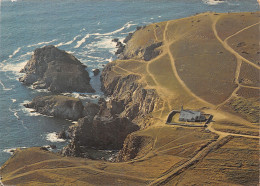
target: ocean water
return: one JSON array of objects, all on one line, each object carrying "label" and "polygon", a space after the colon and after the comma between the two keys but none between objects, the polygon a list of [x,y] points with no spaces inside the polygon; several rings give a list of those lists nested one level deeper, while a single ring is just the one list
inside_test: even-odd
[{"label": "ocean water", "polygon": [[[224,12],[258,11],[259,7],[256,0],[228,0],[221,2],[217,2],[213,0],[97,0],[1,0],[0,5],[0,166],[10,157],[10,149],[21,147],[44,146],[42,145],[55,144],[60,150],[67,142],[56,139],[56,132],[66,129],[73,122],[50,117],[43,116],[24,108],[23,104],[38,95],[47,95],[51,93],[44,91],[38,91],[22,85],[17,79],[22,76],[19,72],[25,64],[30,58],[34,49],[46,45],[52,44],[75,55],[79,60],[88,66],[88,70],[92,78],[91,83],[96,90],[96,94],[85,94],[89,99],[94,100],[101,96],[99,76],[93,77],[91,71],[94,67],[102,69],[104,65],[115,59],[115,43],[110,42],[114,38],[118,38],[122,40],[129,32],[133,32],[137,26],[147,25],[146,24],[180,18],[207,11]],[[71,95],[78,97],[80,93],[74,93]]]}]

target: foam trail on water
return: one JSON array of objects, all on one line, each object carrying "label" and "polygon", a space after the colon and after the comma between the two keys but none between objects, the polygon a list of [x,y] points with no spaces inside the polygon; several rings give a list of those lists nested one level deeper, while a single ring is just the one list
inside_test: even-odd
[{"label": "foam trail on water", "polygon": [[9,55],[9,58],[13,58],[21,49],[21,47],[18,48],[14,51],[12,55]]},{"label": "foam trail on water", "polygon": [[37,46],[42,45],[44,45],[52,43],[56,41],[57,41],[57,39],[53,39],[53,40],[45,42],[41,42],[36,44],[29,45],[27,46],[28,48]]},{"label": "foam trail on water", "polygon": [[58,136],[56,132],[53,132],[46,135],[46,140],[47,140],[51,142],[63,142],[66,140],[58,138]]},{"label": "foam trail on water", "polygon": [[137,24],[133,24],[132,21],[130,21],[128,22],[120,28],[114,31],[102,34],[98,33],[94,33],[93,35],[102,36],[106,36],[113,35],[124,30],[124,29],[131,28],[129,27],[133,26]]},{"label": "foam trail on water", "polygon": [[[17,111],[19,110],[14,110],[10,108],[9,107],[9,111],[12,112],[13,112],[13,114],[16,118],[16,119],[21,121],[23,128],[27,129],[28,131],[28,129],[24,124],[23,120],[20,120],[20,118]],[[16,100],[15,99],[15,101],[16,101]],[[14,101],[13,100],[13,102],[14,102]]]},{"label": "foam trail on water", "polygon": [[20,56],[20,58],[23,58],[28,56],[33,55],[33,52],[27,52],[27,53]]},{"label": "foam trail on water", "polygon": [[13,148],[5,149],[2,151],[10,154],[13,155],[14,151],[19,148],[20,149],[24,149],[28,147],[17,147]]},{"label": "foam trail on water", "polygon": [[87,34],[86,36],[81,39],[81,40],[77,42],[77,45],[73,48],[79,48],[86,40],[86,39],[90,37],[90,34]]},{"label": "foam trail on water", "polygon": [[221,3],[222,3],[226,2],[222,0],[202,0],[205,4],[212,5],[217,5]]},{"label": "foam trail on water", "polygon": [[82,35],[78,35],[76,36],[71,40],[65,43],[62,42],[54,46],[58,47],[61,46],[68,45],[72,44],[77,38],[81,36]]},{"label": "foam trail on water", "polygon": [[24,67],[27,62],[28,61],[24,61],[16,64],[15,63],[11,64],[6,64],[6,65],[2,67],[1,71],[7,71],[20,72],[20,70]]},{"label": "foam trail on water", "polygon": [[2,81],[0,79],[0,84],[3,88],[4,91],[8,91],[13,89],[11,88],[6,88]]}]

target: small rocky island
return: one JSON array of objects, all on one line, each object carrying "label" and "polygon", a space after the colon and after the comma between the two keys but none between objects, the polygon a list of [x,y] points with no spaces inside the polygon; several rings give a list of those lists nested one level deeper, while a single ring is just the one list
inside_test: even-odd
[{"label": "small rocky island", "polygon": [[51,45],[35,49],[34,53],[21,72],[26,74],[18,80],[27,85],[32,85],[36,89],[47,89],[52,92],[58,93],[63,92],[74,92],[72,91],[81,92],[94,92],[94,90],[90,84],[90,78],[85,66],[77,59],[73,55],[61,50],[54,46]]}]

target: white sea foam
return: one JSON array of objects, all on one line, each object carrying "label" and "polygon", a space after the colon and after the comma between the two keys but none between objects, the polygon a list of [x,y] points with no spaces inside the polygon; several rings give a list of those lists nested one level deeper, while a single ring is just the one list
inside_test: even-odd
[{"label": "white sea foam", "polygon": [[86,34],[81,40],[77,42],[77,45],[73,48],[79,48],[84,42],[85,44],[86,39],[90,37],[90,34]]},{"label": "white sea foam", "polygon": [[63,95],[68,96],[75,97],[73,98],[86,99],[95,100],[100,98],[100,95],[88,93],[72,92],[74,93],[62,93]]},{"label": "white sea foam", "polygon": [[102,36],[106,36],[113,35],[124,30],[125,29],[127,29],[131,27],[132,26],[136,25],[137,24],[133,24],[132,21],[130,21],[128,22],[120,28],[114,31],[106,33],[101,34],[99,33],[95,33],[91,35]]},{"label": "white sea foam", "polygon": [[12,55],[9,55],[9,58],[13,58],[21,49],[21,47],[18,48],[14,51]]},{"label": "white sea foam", "polygon": [[33,55],[34,52],[27,52],[27,53],[20,56],[20,58],[21,58]]},{"label": "white sea foam", "polygon": [[13,103],[17,101],[16,99],[11,99]]},{"label": "white sea foam", "polygon": [[0,84],[3,88],[4,91],[8,91],[13,89],[11,88],[6,88],[2,81],[0,79]]},{"label": "white sea foam", "polygon": [[82,35],[78,35],[76,36],[71,40],[67,42],[66,43],[62,42],[54,46],[56,46],[57,47],[66,45],[70,45],[71,44],[75,41],[76,41],[77,38],[81,36]]},{"label": "white sea foam", "polygon": [[58,138],[58,136],[56,132],[51,132],[53,133],[48,133],[46,136],[46,140],[50,141],[51,142],[63,142],[66,140]]},{"label": "white sea foam", "polygon": [[30,101],[26,100],[24,102],[20,104],[20,107],[24,114],[28,116],[37,116],[42,115],[42,114],[35,112],[35,110],[31,108],[27,108],[23,105],[30,103]]},{"label": "white sea foam", "polygon": [[52,39],[54,40],[44,42],[40,42],[36,44],[29,45],[27,46],[28,48],[37,46],[49,44],[54,42],[58,40],[56,39]]},{"label": "white sea foam", "polygon": [[20,70],[24,67],[27,62],[28,61],[22,61],[24,62],[16,63],[12,63],[14,64],[10,63],[6,64],[2,67],[1,71],[7,71],[20,72]]},{"label": "white sea foam", "polygon": [[84,48],[91,49],[91,48],[94,49],[92,48],[96,49],[94,48],[99,49],[107,49],[111,52],[110,53],[114,54],[116,50],[116,43],[114,42],[112,42],[112,37],[108,36],[104,37],[102,37],[102,39],[98,41],[95,41],[91,43],[86,45]]},{"label": "white sea foam", "polygon": [[212,5],[217,5],[221,3],[224,3],[226,1],[218,0],[202,0],[205,4]]},{"label": "white sea foam", "polygon": [[16,120],[20,120],[20,116],[19,118],[17,110],[14,110],[10,108],[9,107],[9,111],[12,112],[13,112],[14,116],[18,119]]},{"label": "white sea foam", "polygon": [[17,148],[13,148],[5,149],[2,151],[10,154],[13,155],[14,151],[19,148],[20,149],[24,149],[28,147],[15,147]]}]

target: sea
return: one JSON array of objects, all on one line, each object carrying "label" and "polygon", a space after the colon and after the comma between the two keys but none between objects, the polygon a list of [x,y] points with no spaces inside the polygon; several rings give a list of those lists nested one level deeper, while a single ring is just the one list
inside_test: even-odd
[{"label": "sea", "polygon": [[96,91],[94,94],[84,94],[76,92],[64,94],[92,101],[95,101],[103,96],[100,86],[99,76],[93,76],[92,69],[98,68],[102,69],[104,65],[116,59],[115,53],[116,49],[116,43],[111,42],[113,38],[118,38],[122,41],[130,32],[134,32],[137,26],[142,26],[147,24],[185,17],[208,11],[219,12],[230,12],[259,11],[259,6],[256,0],[225,0],[221,1],[207,0],[0,0],[0,167],[12,155],[12,149],[21,148],[26,148],[35,146],[56,145],[58,151],[68,142],[57,138],[57,132],[67,128],[75,121],[69,121],[41,115],[25,108],[23,104],[32,100],[35,96],[42,95],[50,95],[51,93],[46,90],[34,90],[33,88],[22,85],[17,79],[23,75],[19,72],[30,58],[36,48],[42,47],[46,45],[53,45],[72,54],[88,67],[91,79],[91,83]]}]

